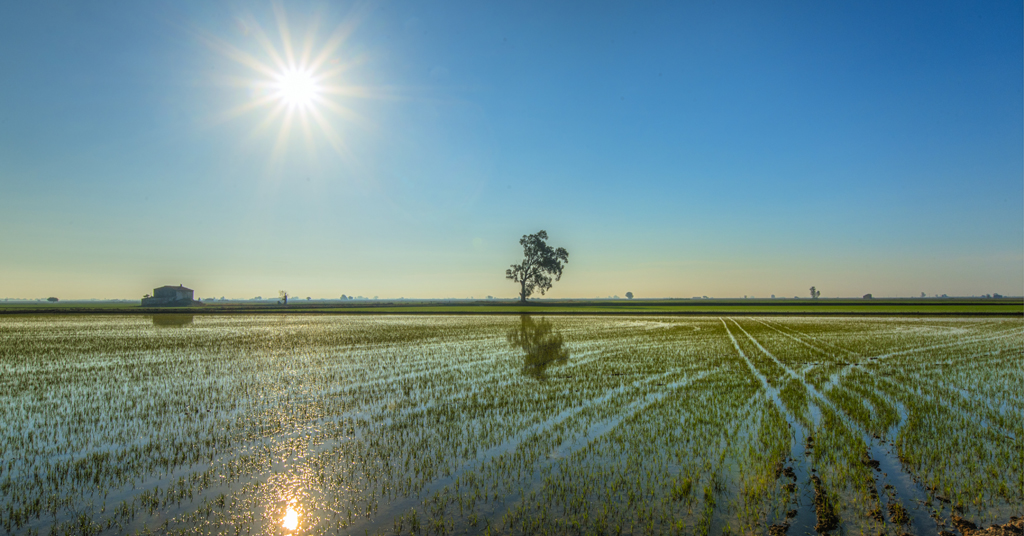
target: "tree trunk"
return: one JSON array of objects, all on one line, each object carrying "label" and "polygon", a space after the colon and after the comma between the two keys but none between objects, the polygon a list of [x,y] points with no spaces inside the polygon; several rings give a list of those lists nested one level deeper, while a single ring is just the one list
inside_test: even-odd
[{"label": "tree trunk", "polygon": [[526,295],[525,280],[521,282],[521,290],[520,299],[521,303],[526,304]]}]

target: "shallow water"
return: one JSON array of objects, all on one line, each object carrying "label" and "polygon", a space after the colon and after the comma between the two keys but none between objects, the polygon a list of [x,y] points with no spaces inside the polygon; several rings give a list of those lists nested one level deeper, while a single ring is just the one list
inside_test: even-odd
[{"label": "shallow water", "polygon": [[484,533],[765,534],[771,525],[789,524],[788,534],[812,534],[821,523],[821,498],[838,520],[833,532],[933,534],[948,529],[954,511],[982,526],[1021,514],[1024,455],[1020,449],[1024,340],[1021,319],[561,317],[113,316],[0,317],[0,528],[9,533],[221,533],[225,534]]}]

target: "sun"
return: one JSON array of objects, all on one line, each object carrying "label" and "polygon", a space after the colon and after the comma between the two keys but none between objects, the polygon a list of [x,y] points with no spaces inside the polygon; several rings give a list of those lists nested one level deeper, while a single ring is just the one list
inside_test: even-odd
[{"label": "sun", "polygon": [[323,139],[339,154],[346,158],[354,158],[343,137],[348,126],[365,125],[365,120],[349,105],[357,99],[380,98],[379,91],[352,84],[353,76],[349,71],[362,62],[344,46],[356,26],[356,20],[346,20],[324,39],[318,39],[316,29],[319,19],[314,18],[306,32],[293,33],[282,4],[272,4],[276,30],[268,32],[252,16],[239,19],[239,29],[242,36],[236,44],[211,34],[201,33],[198,37],[212,49],[243,68],[239,73],[229,72],[220,76],[226,86],[244,90],[237,105],[224,111],[215,121],[223,121],[252,113],[263,114],[263,120],[254,128],[253,135],[271,134],[276,140],[269,156],[273,160],[282,155],[292,146],[305,147],[311,151]]},{"label": "sun", "polygon": [[307,70],[293,68],[282,72],[278,77],[276,83],[277,99],[291,107],[309,108],[319,98],[321,89],[318,85],[314,75]]}]

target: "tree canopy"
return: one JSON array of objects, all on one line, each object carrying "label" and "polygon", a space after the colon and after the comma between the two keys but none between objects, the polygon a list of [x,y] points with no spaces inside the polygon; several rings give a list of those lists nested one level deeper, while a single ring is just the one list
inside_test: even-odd
[{"label": "tree canopy", "polygon": [[523,236],[520,242],[524,249],[524,261],[520,264],[513,264],[506,272],[506,278],[521,285],[520,300],[525,303],[527,298],[537,291],[543,294],[551,288],[553,281],[560,280],[564,267],[568,260],[568,251],[564,248],[557,248],[547,245],[546,241],[548,237],[546,231],[542,230],[535,234]]}]

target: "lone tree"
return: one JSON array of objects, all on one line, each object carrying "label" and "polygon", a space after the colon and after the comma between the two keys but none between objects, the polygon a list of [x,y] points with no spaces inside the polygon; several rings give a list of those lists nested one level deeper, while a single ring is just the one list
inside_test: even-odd
[{"label": "lone tree", "polygon": [[552,286],[552,282],[560,280],[564,266],[568,261],[568,253],[566,249],[560,247],[556,249],[546,244],[548,237],[546,231],[542,230],[535,234],[523,236],[519,243],[524,247],[524,261],[520,264],[513,264],[506,272],[506,278],[511,280],[521,285],[520,299],[523,304],[538,289],[542,295]]},{"label": "lone tree", "polygon": [[820,297],[820,291],[816,290],[817,289],[813,286],[810,289],[811,298],[816,299]]},{"label": "lone tree", "polygon": [[279,292],[279,298],[284,305],[287,305],[288,295],[287,291],[281,290]]},{"label": "lone tree", "polygon": [[631,300],[634,296],[632,292],[627,292],[625,295],[627,299]]}]

